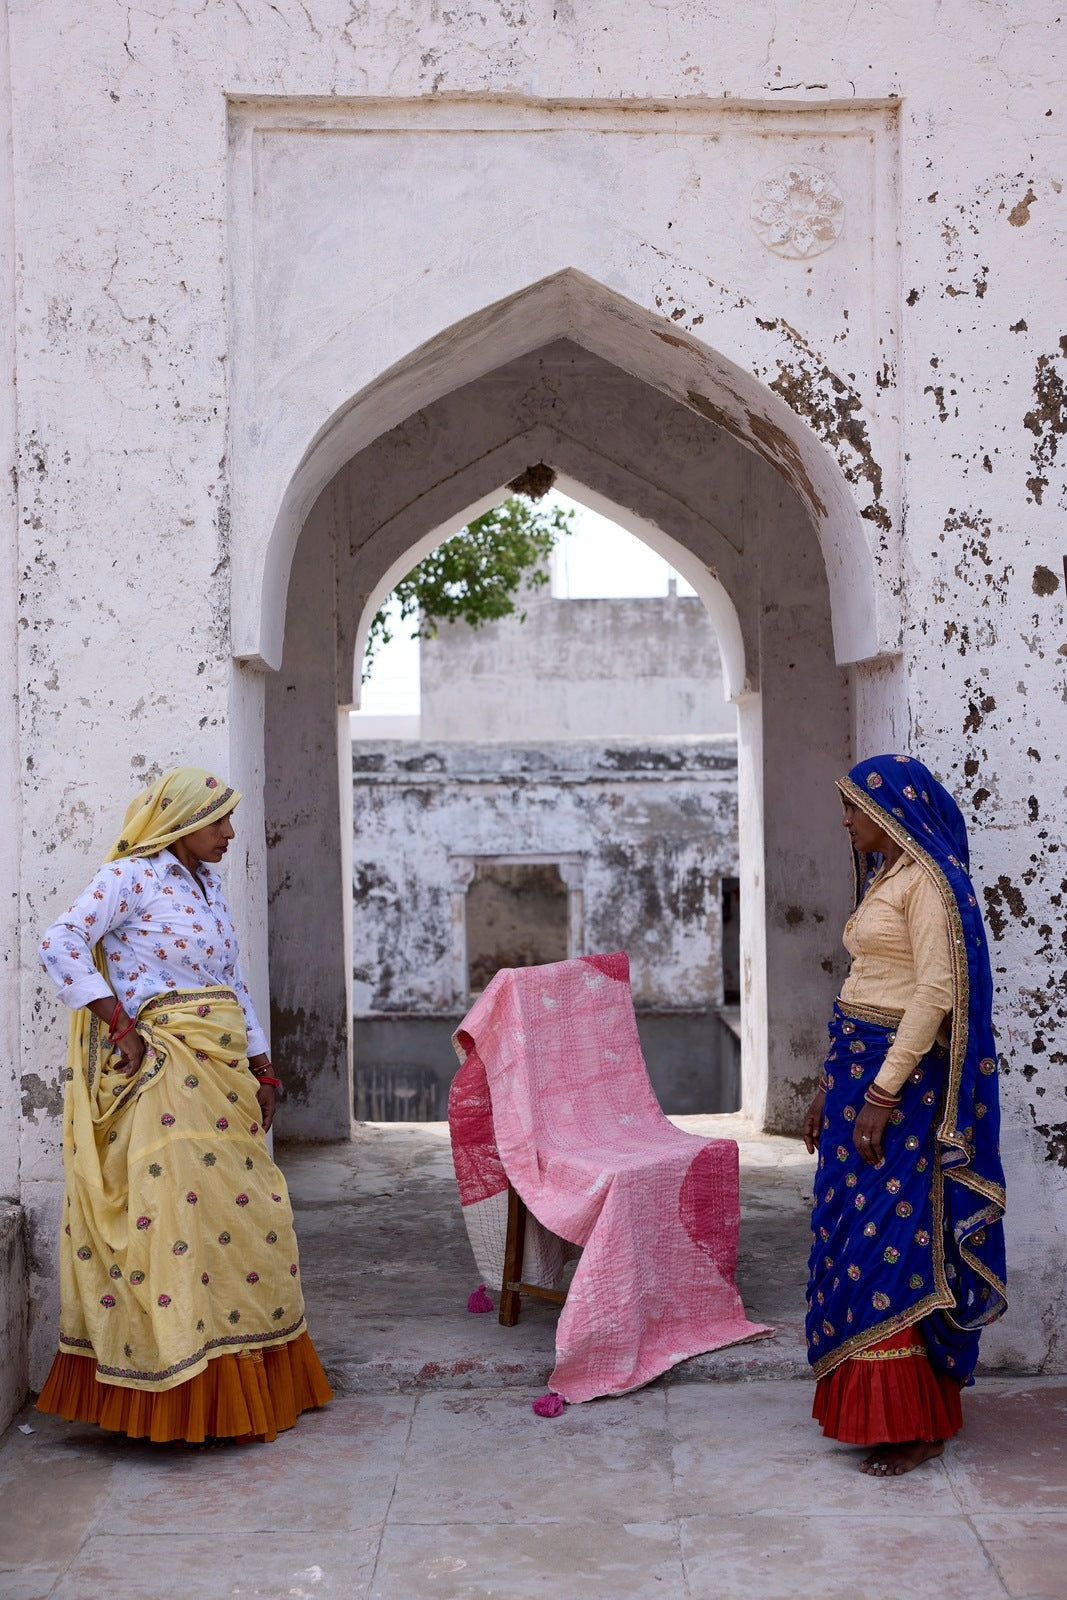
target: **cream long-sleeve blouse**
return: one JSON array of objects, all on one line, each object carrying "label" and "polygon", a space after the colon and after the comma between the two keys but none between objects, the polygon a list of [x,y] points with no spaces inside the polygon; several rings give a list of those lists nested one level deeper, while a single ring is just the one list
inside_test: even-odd
[{"label": "cream long-sleeve blouse", "polygon": [[[267,1051],[266,1036],[257,1019],[239,963],[236,933],[218,874],[204,862],[195,879],[166,848],[153,857],[120,859],[103,865],[69,910],[46,931],[40,947],[41,964],[64,1002],[73,1010],[114,992],[132,1017],[146,1001],[168,990],[194,990],[213,985],[233,988],[245,1017],[250,1057]],[[93,946],[102,941],[111,985],[102,977],[92,958]]]},{"label": "cream long-sleeve blouse", "polygon": [[952,965],[948,917],[936,887],[912,856],[903,855],[877,877],[844,929],[844,943],[853,961],[841,993],[841,1001],[903,1012],[894,1040],[874,1081],[885,1090],[896,1094],[934,1042],[948,1043],[947,1020],[953,1008]]}]

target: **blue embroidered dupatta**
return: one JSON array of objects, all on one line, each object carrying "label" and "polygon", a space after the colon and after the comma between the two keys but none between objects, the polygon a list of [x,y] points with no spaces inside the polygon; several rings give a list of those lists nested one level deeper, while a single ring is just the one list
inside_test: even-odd
[{"label": "blue embroidered dupatta", "polygon": [[[903,1328],[917,1323],[933,1364],[964,1382],[976,1364],[980,1330],[1006,1309],[1003,1225],[1004,1179],[1000,1158],[997,1064],[992,1028],[992,982],[985,929],[971,882],[965,824],[954,800],[917,759],[892,754],[860,762],[839,785],[842,795],[884,829],[923,869],[937,888],[947,913],[953,962],[954,1005],[948,1050],[932,1049],[906,1083],[886,1131],[886,1161],[876,1170],[863,1161],[852,1144],[852,1123],[894,1036],[895,1016],[866,1007],[835,1006],[826,1074],[828,1081],[815,1194],[807,1321],[810,1361],[818,1377]],[[858,898],[877,860],[856,856]]]}]

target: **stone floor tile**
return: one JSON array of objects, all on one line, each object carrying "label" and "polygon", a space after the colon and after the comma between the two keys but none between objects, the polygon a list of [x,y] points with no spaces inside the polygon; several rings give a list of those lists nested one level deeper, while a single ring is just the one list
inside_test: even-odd
[{"label": "stone floor tile", "polygon": [[976,1534],[964,1521],[883,1513],[864,1517],[830,1512],[822,1516],[785,1514],[746,1517],[713,1515],[683,1520],[681,1538],[686,1577],[693,1596],[723,1600],[736,1596],[749,1600],[920,1600],[1002,1600],[1008,1593]]},{"label": "stone floor tile", "polygon": [[[113,1459],[106,1447],[101,1451],[99,1431],[76,1427],[36,1415],[27,1407],[0,1442],[0,1592],[6,1598],[12,1590],[11,1569],[33,1569],[56,1576],[73,1556],[111,1494],[114,1481]],[[19,1425],[32,1427],[33,1434],[22,1434]],[[39,1580],[27,1578],[30,1593]]]},{"label": "stone floor tile", "polygon": [[393,1494],[415,1407],[414,1397],[377,1396],[336,1400],[324,1410],[303,1415],[296,1426],[269,1444],[201,1449],[140,1443],[125,1446],[123,1467],[115,1473],[114,1491],[100,1507],[94,1532],[127,1536],[150,1529],[169,1534],[190,1531],[205,1534],[216,1532],[251,1539],[273,1530],[355,1530],[381,1524]]},{"label": "stone floor tile", "polygon": [[826,1439],[810,1415],[813,1384],[780,1380],[745,1384],[677,1385],[668,1389],[667,1412],[676,1490],[685,1515],[702,1504],[719,1515],[777,1510],[823,1512],[828,1506],[843,1512],[882,1514],[887,1511],[954,1517],[960,1512],[941,1461],[931,1462],[908,1476],[890,1481],[870,1478],[857,1470],[864,1451]]},{"label": "stone floor tile", "polygon": [[368,1600],[536,1600],[652,1600],[683,1600],[703,1592],[686,1588],[679,1551],[677,1526],[672,1523],[628,1523],[600,1517],[594,1521],[513,1525],[504,1532],[497,1526],[464,1523],[411,1526],[389,1522]]},{"label": "stone floor tile", "polygon": [[648,1390],[626,1397],[569,1407],[558,1419],[540,1418],[531,1411],[532,1392],[449,1394],[436,1393],[421,1396],[389,1519],[415,1523],[515,1524],[611,1518],[632,1513],[650,1521],[674,1514],[663,1391]]},{"label": "stone floor tile", "polygon": [[297,1538],[291,1533],[263,1533],[251,1538],[227,1538],[221,1533],[209,1535],[178,1535],[94,1536],[88,1541],[49,1596],[49,1600],[167,1600],[173,1595],[183,1600],[367,1600],[378,1542],[378,1531],[346,1533],[306,1530]]},{"label": "stone floor tile", "polygon": [[[981,1381],[964,1395],[964,1429],[946,1453],[947,1471],[961,1505],[968,1511],[1009,1511],[1018,1512],[1067,1511],[1067,1383],[1029,1383],[1021,1378],[1007,1383]],[[1067,1594],[1067,1574],[1062,1587]]]},{"label": "stone floor tile", "polygon": [[1011,1600],[1062,1600],[1067,1590],[1067,1517],[1040,1517],[982,1516],[972,1518],[976,1531],[998,1571]]}]

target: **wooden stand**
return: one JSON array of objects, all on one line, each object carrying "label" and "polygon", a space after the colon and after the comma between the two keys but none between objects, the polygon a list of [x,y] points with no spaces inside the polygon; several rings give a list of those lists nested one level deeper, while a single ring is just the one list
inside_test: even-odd
[{"label": "wooden stand", "polygon": [[526,1284],[520,1280],[524,1255],[527,1207],[509,1182],[507,1228],[503,1274],[500,1294],[499,1323],[505,1326],[513,1326],[518,1322],[521,1306],[521,1294],[531,1295],[561,1306],[566,1302],[566,1292]]}]

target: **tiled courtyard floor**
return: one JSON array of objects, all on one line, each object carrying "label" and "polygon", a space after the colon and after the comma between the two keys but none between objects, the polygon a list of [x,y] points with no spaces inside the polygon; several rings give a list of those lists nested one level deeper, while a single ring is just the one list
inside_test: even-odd
[{"label": "tiled courtyard floor", "polygon": [[[445,1130],[368,1129],[353,1147],[281,1151],[297,1208],[312,1329],[339,1396],[270,1446],[200,1450],[133,1443],[25,1411],[0,1442],[0,1596],[5,1600],[293,1600],[491,1600],[647,1600],[746,1596],[748,1600],[994,1600],[1062,1600],[1067,1593],[1067,1379],[984,1378],[965,1398],[966,1430],[940,1460],[899,1481],[874,1481],[855,1471],[859,1452],[825,1442],[812,1422],[800,1335],[807,1228],[803,1197],[811,1167],[792,1141],[755,1141],[733,1120],[741,1144],[745,1217],[739,1281],[751,1315],[778,1326],[776,1339],[688,1362],[674,1377],[628,1397],[568,1408],[558,1420],[540,1420],[529,1408],[552,1366],[553,1312],[529,1305],[515,1330],[465,1312],[466,1295],[476,1282],[453,1191]],[[728,1132],[721,1118],[698,1127]]]}]

